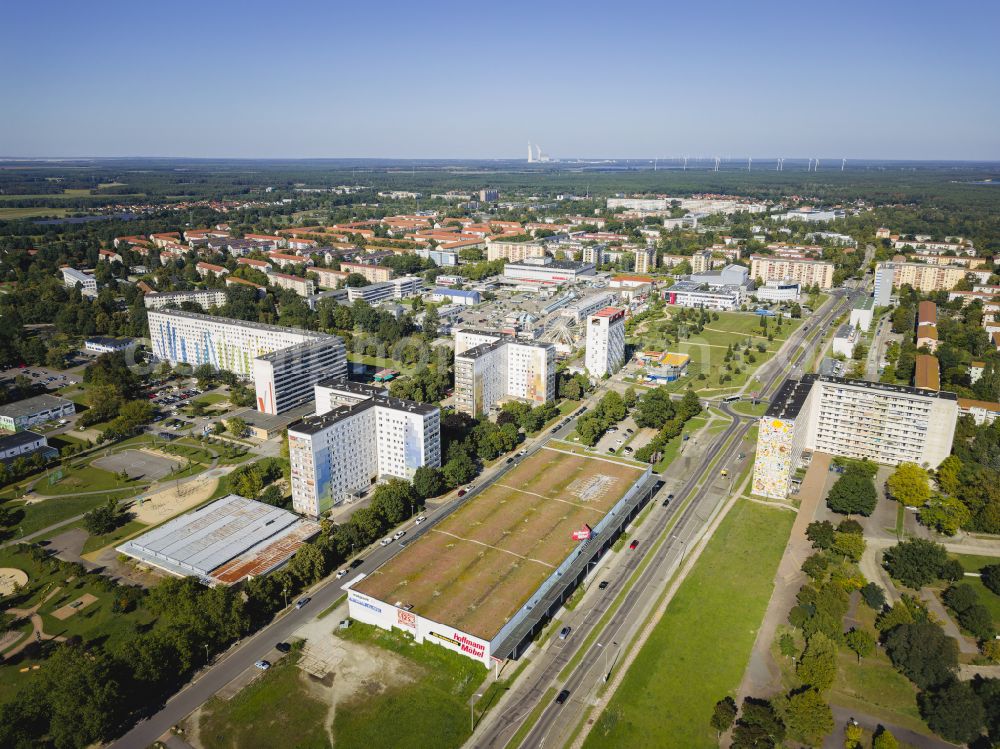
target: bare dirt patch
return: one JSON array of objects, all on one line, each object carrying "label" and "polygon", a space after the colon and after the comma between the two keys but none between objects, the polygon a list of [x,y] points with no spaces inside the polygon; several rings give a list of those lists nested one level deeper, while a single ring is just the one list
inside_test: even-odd
[{"label": "bare dirt patch", "polygon": [[0,596],[9,596],[14,592],[17,586],[25,586],[28,582],[28,574],[22,570],[15,568],[0,568]]},{"label": "bare dirt patch", "polygon": [[57,619],[63,621],[73,616],[77,613],[98,600],[97,597],[89,593],[85,593],[74,601],[52,612],[52,616]]}]

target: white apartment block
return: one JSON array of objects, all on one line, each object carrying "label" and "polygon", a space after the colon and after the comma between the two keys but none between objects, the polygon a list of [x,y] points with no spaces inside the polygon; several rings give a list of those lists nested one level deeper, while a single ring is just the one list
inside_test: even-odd
[{"label": "white apartment block", "polygon": [[161,309],[171,305],[179,306],[184,302],[191,302],[197,304],[205,309],[215,306],[220,307],[226,303],[226,294],[224,290],[210,289],[200,289],[196,290],[148,294],[144,296],[144,304],[147,309]]},{"label": "white apartment block", "polygon": [[592,264],[596,266],[602,265],[605,261],[604,253],[606,246],[602,244],[584,245],[581,250],[581,258],[582,262]]},{"label": "white apartment block", "polygon": [[268,276],[270,283],[281,288],[288,289],[303,297],[312,296],[316,290],[314,281],[305,278],[283,273],[272,272]]},{"label": "white apartment block", "polygon": [[693,274],[703,273],[712,269],[712,252],[708,250],[702,250],[696,252],[691,256],[690,261],[691,269]]},{"label": "white apartment block", "polygon": [[833,287],[834,264],[830,261],[802,259],[795,259],[756,255],[751,255],[751,264],[750,277],[755,280],[760,279],[764,281],[795,281],[805,287],[816,285],[821,289],[829,289]]},{"label": "white apartment block", "polygon": [[591,377],[601,377],[617,372],[624,362],[625,344],[625,309],[607,307],[587,318],[585,365]]},{"label": "white apartment block", "polygon": [[665,211],[670,209],[671,198],[607,198],[607,208],[610,210],[621,209],[637,211]]},{"label": "white apartment block", "polygon": [[97,295],[97,282],[95,277],[91,274],[77,270],[68,266],[61,267],[65,286],[70,289],[74,288],[79,284],[81,287],[81,292],[86,295]]},{"label": "white apartment block", "polygon": [[988,282],[991,272],[970,269],[962,266],[901,262],[883,262],[876,265],[875,282],[875,298],[877,306],[886,306],[892,289],[897,289],[905,285],[909,285],[916,290],[927,293],[939,291],[950,291],[962,280],[971,275],[982,284]]},{"label": "white apartment block", "polygon": [[655,247],[647,247],[636,251],[635,256],[634,273],[651,273],[656,267],[657,256]]},{"label": "white apartment block", "polygon": [[389,397],[384,389],[352,383],[343,378],[321,381],[315,385],[316,414],[294,423],[288,429],[293,506],[296,512],[315,518],[345,501],[350,502],[379,479],[395,477],[410,480],[418,467],[441,465],[439,407]]},{"label": "white apartment block", "polygon": [[352,302],[361,300],[373,305],[391,299],[402,299],[419,294],[422,288],[422,280],[414,276],[407,276],[361,287],[351,287],[347,288],[348,301]]},{"label": "white apartment block", "polygon": [[388,281],[392,278],[393,272],[389,267],[359,263],[341,263],[340,270],[349,273],[356,273],[361,275],[367,279],[370,283],[376,283]]},{"label": "white apartment block", "polygon": [[959,409],[956,394],[810,374],[799,380],[788,380],[772,400],[770,408],[760,420],[753,481],[753,494],[780,499],[786,497],[803,451],[808,450],[891,465],[907,461],[935,469],[950,453]]},{"label": "white apartment block", "polygon": [[499,334],[480,331],[458,330],[455,336],[455,403],[457,411],[476,416],[489,412],[492,407],[505,398],[515,398],[528,401],[535,406],[555,399],[555,344],[525,341]]},{"label": "white apartment block", "polygon": [[304,330],[256,323],[172,310],[149,310],[148,315],[152,351],[157,358],[172,364],[186,363],[194,367],[204,364],[229,371],[255,382],[258,410],[265,413],[276,414],[310,399],[312,386],[321,379],[346,376],[347,367],[345,347],[340,337]]},{"label": "white apartment block", "polygon": [[545,245],[541,242],[515,242],[493,241],[487,246],[487,260],[492,261],[502,259],[512,262],[522,262],[528,258],[545,256]]}]

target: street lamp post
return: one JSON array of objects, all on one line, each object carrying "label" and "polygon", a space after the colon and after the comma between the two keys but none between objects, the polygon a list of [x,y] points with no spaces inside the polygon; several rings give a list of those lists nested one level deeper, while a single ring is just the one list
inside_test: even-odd
[{"label": "street lamp post", "polygon": [[474,732],[475,730],[474,701],[475,699],[483,696],[482,693],[477,693],[470,696],[470,731]]}]

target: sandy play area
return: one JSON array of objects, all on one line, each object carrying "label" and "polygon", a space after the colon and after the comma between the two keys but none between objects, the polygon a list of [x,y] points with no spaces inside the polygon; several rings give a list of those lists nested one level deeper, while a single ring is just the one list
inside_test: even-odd
[{"label": "sandy play area", "polygon": [[22,586],[27,584],[28,580],[27,574],[22,570],[15,568],[0,568],[0,596],[7,596],[12,594],[17,586]]},{"label": "sandy play area", "polygon": [[138,499],[131,508],[136,520],[149,525],[158,524],[207,500],[214,492],[218,484],[218,477],[200,476],[190,481],[180,483],[179,488],[172,482],[162,489],[152,494],[142,496],[141,504]]}]

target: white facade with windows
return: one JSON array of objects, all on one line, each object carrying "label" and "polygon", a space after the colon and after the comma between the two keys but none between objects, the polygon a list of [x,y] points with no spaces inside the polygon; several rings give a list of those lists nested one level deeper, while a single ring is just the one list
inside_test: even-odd
[{"label": "white facade with windows", "polygon": [[587,318],[585,366],[592,377],[601,377],[617,372],[624,362],[625,344],[625,310],[612,307],[608,307]]},{"label": "white facade with windows", "polygon": [[203,364],[226,370],[255,381],[258,411],[275,414],[311,398],[311,386],[321,379],[346,375],[347,367],[344,343],[339,337],[305,330],[256,323],[172,310],[149,310],[148,315],[152,351],[157,358],[173,365],[185,363],[196,367]]},{"label": "white facade with windows", "polygon": [[289,426],[289,454],[291,465],[293,507],[297,512],[316,517],[340,503],[352,500],[358,493],[384,477],[396,477],[409,480],[420,466],[440,466],[440,412],[438,407],[389,397],[384,389],[354,384],[342,379],[321,382],[315,385],[316,414]]},{"label": "white facade with windows", "polygon": [[199,289],[197,290],[146,294],[143,299],[144,304],[147,309],[161,309],[171,305],[179,306],[184,302],[191,302],[197,304],[206,310],[214,306],[220,307],[227,302],[225,290],[211,289]]},{"label": "white facade with windows", "polygon": [[83,272],[67,266],[61,268],[63,275],[63,280],[66,287],[71,289],[80,284],[82,294],[89,295],[96,295],[98,290],[96,278],[91,274]]},{"label": "white facade with windows", "polygon": [[456,332],[455,359],[455,405],[457,411],[476,416],[487,412],[503,398],[516,398],[539,404],[555,400],[555,344],[525,341],[495,333],[461,330]]}]

